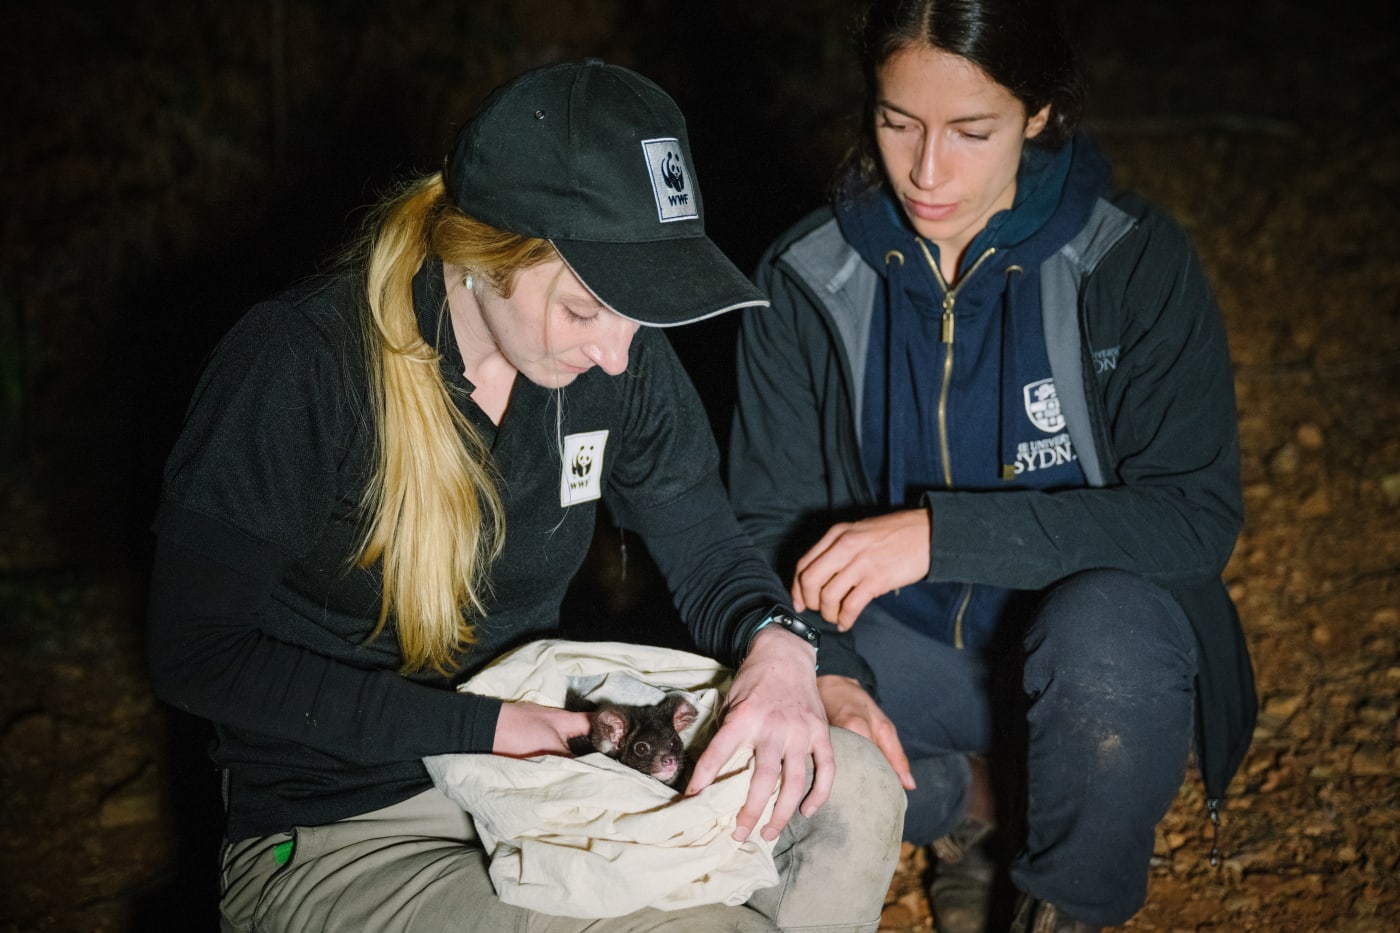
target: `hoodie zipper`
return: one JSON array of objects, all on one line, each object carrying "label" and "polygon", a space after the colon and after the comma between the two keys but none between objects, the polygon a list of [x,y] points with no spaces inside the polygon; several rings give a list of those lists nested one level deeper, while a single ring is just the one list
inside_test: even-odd
[{"label": "hoodie zipper", "polygon": [[[943,293],[940,335],[945,351],[942,380],[938,405],[938,435],[945,488],[954,489],[953,482],[947,424],[947,406],[953,366],[954,333],[954,308],[958,293],[982,264],[996,252],[996,247],[989,248],[978,257],[961,278],[956,287],[949,286],[923,238],[917,238],[917,242]],[[965,615],[972,595],[972,584],[965,583],[955,616],[954,629],[954,647],[964,649],[963,627]]]}]

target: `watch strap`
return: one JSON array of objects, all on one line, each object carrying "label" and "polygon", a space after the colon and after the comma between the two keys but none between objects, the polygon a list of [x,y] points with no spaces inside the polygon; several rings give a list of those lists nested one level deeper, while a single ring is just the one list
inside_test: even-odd
[{"label": "watch strap", "polygon": [[805,641],[813,647],[814,651],[820,652],[820,633],[818,629],[788,609],[778,606],[767,614],[750,636],[750,645],[753,638],[762,630],[770,625],[775,625],[785,629]]}]

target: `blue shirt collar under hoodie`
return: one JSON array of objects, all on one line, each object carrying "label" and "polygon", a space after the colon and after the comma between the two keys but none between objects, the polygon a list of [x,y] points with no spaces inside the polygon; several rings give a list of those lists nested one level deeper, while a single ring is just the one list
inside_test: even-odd
[{"label": "blue shirt collar under hoodie", "polygon": [[1109,178],[1108,165],[1089,138],[1081,136],[1056,152],[1025,147],[1012,208],[995,214],[969,245],[955,293],[956,386],[950,406],[947,450],[942,449],[937,422],[944,354],[941,338],[945,288],[932,266],[938,262],[937,247],[916,235],[894,197],[882,186],[836,204],[837,217],[846,238],[879,274],[866,366],[860,429],[862,460],[883,504],[893,508],[918,506],[922,490],[1027,487],[1083,479],[1077,468],[1006,478],[1016,461],[1016,430],[1023,426],[1022,387],[1048,365],[1040,319],[1038,266],[1080,230]]}]

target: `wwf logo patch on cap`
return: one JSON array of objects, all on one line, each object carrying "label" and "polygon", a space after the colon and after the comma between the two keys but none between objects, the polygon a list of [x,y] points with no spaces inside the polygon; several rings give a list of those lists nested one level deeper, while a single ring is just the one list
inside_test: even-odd
[{"label": "wwf logo patch on cap", "polygon": [[690,219],[699,219],[698,203],[679,142],[676,138],[645,139],[641,142],[649,170],[659,218],[662,223]]}]

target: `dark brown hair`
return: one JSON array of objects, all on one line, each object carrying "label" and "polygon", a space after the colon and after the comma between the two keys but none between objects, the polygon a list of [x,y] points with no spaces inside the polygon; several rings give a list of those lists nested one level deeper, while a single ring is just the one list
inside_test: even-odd
[{"label": "dark brown hair", "polygon": [[1049,123],[1028,144],[1056,150],[1071,140],[1083,109],[1084,81],[1075,55],[1065,36],[1054,0],[875,0],[868,5],[859,23],[859,57],[865,85],[865,103],[858,139],[841,172],[839,182],[843,189],[862,188],[880,182],[880,170],[873,137],[874,112],[880,70],[893,54],[910,47],[927,46],[964,58],[1005,88],[1023,104],[1029,116],[1050,104]]}]

